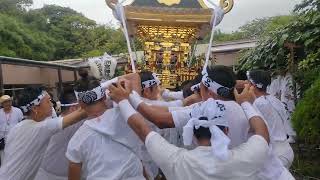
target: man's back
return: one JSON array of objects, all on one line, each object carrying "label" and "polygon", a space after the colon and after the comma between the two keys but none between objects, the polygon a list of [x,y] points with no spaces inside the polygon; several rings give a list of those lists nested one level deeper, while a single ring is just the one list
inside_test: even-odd
[{"label": "man's back", "polygon": [[38,122],[31,120],[25,120],[18,124],[10,131],[5,149],[4,160],[3,166],[0,169],[0,180],[33,180],[37,172],[40,165],[43,154],[46,149],[51,136],[62,129],[62,118],[56,118],[52,119],[50,118],[43,121]]},{"label": "man's back", "polygon": [[132,152],[132,150],[125,146],[119,143],[114,141],[109,137],[95,131],[85,124],[83,124],[80,128],[75,134],[70,141],[68,146],[68,150],[66,155],[69,160],[76,163],[82,163],[82,174],[81,172],[82,179],[96,179],[100,178],[111,179],[125,179],[131,177],[136,177],[142,174],[142,166],[139,159],[136,154]]},{"label": "man's back", "polygon": [[228,120],[229,124],[229,129],[228,136],[230,137],[231,141],[230,148],[236,147],[240,145],[241,144],[246,142],[248,138],[249,124],[246,116],[243,110],[239,104],[234,101],[218,101],[221,102],[225,105],[226,109],[225,118]]},{"label": "man's back", "polygon": [[268,147],[269,149],[267,142],[260,136],[255,135],[250,138],[247,143],[245,143],[231,150],[229,159],[225,161],[222,161],[215,158],[212,152],[212,148],[208,146],[200,146],[193,150],[189,151],[185,149],[175,147],[167,142],[159,135],[154,133],[147,137],[146,146],[149,153],[162,170],[167,178],[170,180],[206,180],[204,179],[217,180],[223,179],[226,180],[255,180],[267,157]]},{"label": "man's back", "polygon": [[53,180],[53,178],[60,179],[67,179],[68,175],[68,168],[69,162],[65,155],[67,148],[68,144],[70,140],[74,134],[79,128],[83,123],[85,121],[81,121],[79,122],[66,128],[60,132],[59,132],[55,134],[51,137],[47,148],[45,152],[41,163],[40,168],[35,179],[36,180],[47,180],[45,179]]}]

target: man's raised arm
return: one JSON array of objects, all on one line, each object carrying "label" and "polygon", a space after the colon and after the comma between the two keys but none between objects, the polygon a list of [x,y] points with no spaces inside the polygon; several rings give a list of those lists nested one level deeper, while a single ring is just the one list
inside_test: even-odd
[{"label": "man's raised arm", "polygon": [[125,87],[122,86],[120,82],[118,82],[117,87],[113,85],[112,84],[109,88],[110,92],[109,95],[112,99],[114,101],[119,104],[121,114],[126,121],[133,130],[139,137],[144,143],[147,136],[151,131],[151,129],[147,124],[144,119],[144,117],[139,114],[132,106],[129,102],[128,100],[130,92],[130,90]]},{"label": "man's raised arm", "polygon": [[241,94],[238,94],[237,90],[235,88],[234,92],[236,100],[241,106],[244,111],[246,115],[249,120],[249,123],[251,128],[254,132],[254,134],[262,136],[269,144],[270,140],[268,129],[267,126],[262,118],[252,105],[255,99],[255,96],[252,88],[247,84],[246,84],[244,89]]}]

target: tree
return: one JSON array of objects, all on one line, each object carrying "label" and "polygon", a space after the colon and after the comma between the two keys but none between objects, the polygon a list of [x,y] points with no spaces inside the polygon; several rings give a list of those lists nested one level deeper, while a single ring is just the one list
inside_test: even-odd
[{"label": "tree", "polygon": [[24,11],[26,7],[28,7],[32,5],[33,4],[33,0],[0,0],[0,12],[3,12],[15,14],[19,12],[17,11]]},{"label": "tree", "polygon": [[[225,33],[220,30],[219,29],[215,31],[214,41],[218,43],[222,43],[224,42],[241,40],[248,39],[256,40],[264,36],[268,36],[270,32],[274,31],[276,29],[284,26],[290,23],[290,21],[295,17],[290,15],[289,15],[287,16],[278,16],[266,18],[258,19],[256,19],[240,27],[237,31],[230,33]],[[209,34],[200,42],[202,43],[206,43],[208,42],[210,38],[210,34]]]},{"label": "tree", "polygon": [[285,25],[289,24],[289,23],[293,18],[293,16],[289,15],[287,16],[278,16],[266,18],[256,19],[240,27],[240,32],[243,32],[243,36],[247,38],[248,39],[259,39],[260,37],[270,35],[268,34],[278,28],[282,27]]},{"label": "tree", "polygon": [[[317,8],[320,1],[316,0],[308,1],[301,3],[304,4],[309,1],[309,5],[305,5],[303,6],[299,5],[296,7],[304,7],[307,9],[296,9],[296,15],[292,17],[287,25],[281,26],[270,32],[265,36],[260,37],[257,48],[252,49],[244,52],[240,58],[239,69],[244,70],[259,68],[267,69],[272,72],[276,73],[280,72],[295,71],[295,74],[299,75],[300,74],[293,69],[289,69],[292,67],[290,63],[299,63],[299,67],[300,71],[310,70],[316,68],[320,65],[320,55],[319,51],[320,43],[320,13]],[[290,53],[288,49],[284,45],[288,42],[293,43],[302,47],[303,53],[296,54],[294,62],[289,61]],[[295,77],[297,81],[302,80],[301,77]]]}]

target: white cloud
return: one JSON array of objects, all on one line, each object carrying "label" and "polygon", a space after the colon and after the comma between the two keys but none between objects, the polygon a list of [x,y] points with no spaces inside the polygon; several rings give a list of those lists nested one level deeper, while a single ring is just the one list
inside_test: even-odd
[{"label": "white cloud", "polygon": [[225,31],[229,32],[237,30],[237,28],[241,26],[254,19],[258,18],[269,17],[279,15],[285,15],[290,14],[296,4],[300,2],[302,0],[235,0],[235,2],[234,6],[232,10],[229,14],[226,14],[222,22],[219,26],[219,28]]}]

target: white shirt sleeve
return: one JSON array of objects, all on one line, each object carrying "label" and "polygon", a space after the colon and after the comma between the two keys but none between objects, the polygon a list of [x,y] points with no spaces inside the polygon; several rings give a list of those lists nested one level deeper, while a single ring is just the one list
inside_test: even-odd
[{"label": "white shirt sleeve", "polygon": [[262,136],[258,135],[253,135],[253,136],[249,138],[247,142],[242,144],[236,148],[235,147],[234,156],[238,158],[238,160],[245,164],[247,170],[248,169],[256,169],[256,167],[262,167],[265,161],[268,156],[269,147],[267,142]]},{"label": "white shirt sleeve", "polygon": [[178,159],[179,152],[184,151],[185,151],[185,149],[176,147],[165,140],[162,136],[157,133],[153,131],[147,135],[145,142],[145,145],[148,152],[152,158],[159,167],[165,171],[172,170],[176,160]]},{"label": "white shirt sleeve", "polygon": [[72,162],[75,163],[82,163],[83,161],[83,154],[82,149],[83,151],[82,144],[81,138],[80,134],[76,133],[70,140],[67,148],[66,155],[67,159]]},{"label": "white shirt sleeve", "polygon": [[18,107],[16,110],[17,112],[18,122],[21,122],[22,121],[24,117],[22,112]]},{"label": "white shirt sleeve", "polygon": [[58,117],[54,118],[48,118],[38,124],[41,126],[40,128],[50,132],[54,134],[55,133],[63,129],[63,118],[61,117]]},{"label": "white shirt sleeve", "polygon": [[185,109],[173,111],[171,112],[172,116],[175,126],[175,128],[183,128],[187,123],[190,119],[191,118],[191,114],[190,114],[192,110],[191,108],[185,108]]},{"label": "white shirt sleeve", "polygon": [[183,107],[183,102],[182,100],[170,101],[153,100],[146,100],[145,98],[144,102],[149,105],[163,106],[168,107]]},{"label": "white shirt sleeve", "polygon": [[167,90],[165,90],[162,95],[162,97],[165,99],[169,99],[182,100],[184,99],[183,94],[183,92],[181,91],[176,92]]}]

